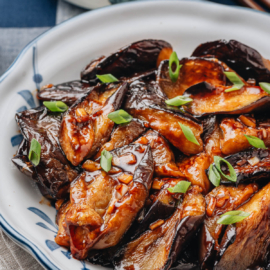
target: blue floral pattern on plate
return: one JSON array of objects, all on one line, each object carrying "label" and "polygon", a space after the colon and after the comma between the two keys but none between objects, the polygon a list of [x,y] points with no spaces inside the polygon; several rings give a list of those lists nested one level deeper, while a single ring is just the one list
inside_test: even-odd
[{"label": "blue floral pattern on plate", "polygon": [[[28,210],[35,214],[43,220],[43,222],[37,222],[36,225],[53,233],[55,238],[58,230],[58,226],[53,222],[49,216],[39,209],[35,207],[29,207]],[[43,80],[42,75],[38,73],[37,52],[37,46],[38,45],[34,44],[32,50],[33,76],[33,80],[36,85],[36,89],[39,90],[40,88],[40,84]],[[37,107],[35,100],[31,91],[29,90],[22,90],[17,93],[25,100],[28,106],[24,105],[17,109],[17,113],[28,109],[28,107],[32,108]],[[61,248],[54,240],[46,239],[45,243],[49,250],[52,252]],[[17,134],[11,137],[11,143],[13,147],[17,146],[22,142],[23,138],[22,134]],[[71,252],[67,250],[61,250],[61,252],[68,260],[72,259]],[[90,270],[86,265],[85,261],[80,261],[84,267],[79,270]]]}]

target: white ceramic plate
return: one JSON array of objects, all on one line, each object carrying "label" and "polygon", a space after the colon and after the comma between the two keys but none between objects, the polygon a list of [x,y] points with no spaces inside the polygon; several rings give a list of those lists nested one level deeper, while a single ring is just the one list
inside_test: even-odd
[{"label": "white ceramic plate", "polygon": [[50,83],[54,84],[79,78],[80,71],[91,59],[102,54],[107,54],[131,42],[146,38],[164,39],[172,44],[180,57],[189,56],[195,47],[203,42],[219,39],[236,39],[249,45],[260,51],[266,58],[270,58],[270,16],[248,10],[201,2],[188,2],[163,1],[159,2],[136,2],[109,7],[83,14],[52,29],[39,37],[27,46],[9,69],[0,79],[0,146],[0,218],[1,226],[10,237],[35,256],[46,269],[82,270],[94,270],[103,268],[72,259],[69,252],[54,243],[54,239],[57,229],[54,223],[56,210],[44,204],[40,204],[41,196],[33,182],[19,172],[11,162],[12,157],[21,138],[14,119],[16,111],[36,106],[31,93],[35,93],[35,89],[41,85]]}]

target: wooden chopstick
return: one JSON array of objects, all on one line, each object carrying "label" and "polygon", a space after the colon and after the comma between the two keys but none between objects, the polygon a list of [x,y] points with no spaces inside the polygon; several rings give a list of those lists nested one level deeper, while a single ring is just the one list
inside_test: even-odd
[{"label": "wooden chopstick", "polygon": [[261,3],[270,9],[270,0],[259,0]]},{"label": "wooden chopstick", "polygon": [[[257,10],[262,11],[266,11],[263,8],[254,1],[252,0],[237,0],[241,5]],[[261,0],[263,1],[267,1],[268,3],[268,0]]]}]

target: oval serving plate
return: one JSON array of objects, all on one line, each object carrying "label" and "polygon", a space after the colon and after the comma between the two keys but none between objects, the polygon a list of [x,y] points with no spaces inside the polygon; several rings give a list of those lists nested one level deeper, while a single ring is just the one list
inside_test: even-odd
[{"label": "oval serving plate", "polygon": [[40,202],[43,198],[33,183],[19,172],[11,162],[11,158],[15,153],[22,137],[19,133],[13,116],[18,111],[37,106],[37,102],[34,97],[36,88],[49,83],[58,83],[78,79],[81,69],[93,58],[102,54],[107,54],[131,42],[146,38],[154,38],[166,40],[172,44],[180,57],[188,56],[196,46],[203,42],[219,39],[236,39],[259,50],[264,57],[270,58],[270,16],[258,13],[242,8],[234,8],[210,3],[192,2],[159,1],[157,2],[136,2],[118,5],[85,13],[54,28],[39,37],[27,46],[9,69],[0,79],[0,123],[2,131],[0,137],[0,220],[2,228],[11,238],[37,258],[40,263],[47,269],[84,270],[96,270],[105,268],[71,258],[69,252],[55,244],[54,239],[57,229],[54,221],[56,210],[52,207]]}]

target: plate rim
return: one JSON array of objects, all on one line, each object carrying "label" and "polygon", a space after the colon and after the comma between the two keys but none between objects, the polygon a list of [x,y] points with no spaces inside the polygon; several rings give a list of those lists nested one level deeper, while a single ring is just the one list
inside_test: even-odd
[{"label": "plate rim", "polygon": [[[136,1],[134,2],[127,2],[114,5],[111,5],[87,11],[86,12],[69,19],[47,30],[39,35],[25,46],[5,72],[4,72],[0,78],[0,84],[10,75],[22,58],[35,43],[42,38],[67,24],[70,24],[75,21],[83,18],[92,14],[102,13],[106,9],[112,10],[121,8],[121,6],[126,5],[130,6],[139,5],[151,4],[151,1]],[[39,247],[16,230],[13,226],[8,223],[0,211],[0,227],[10,239],[14,241],[18,245],[34,257],[40,265],[46,269],[51,270],[60,270],[39,248]],[[183,3],[187,3],[193,5],[197,4],[217,6],[224,6],[223,4],[205,1],[200,1],[196,0],[194,1],[184,0],[180,1],[174,0],[156,0],[165,4],[174,2]],[[231,9],[238,9],[253,13],[255,12],[268,17],[270,16],[268,12],[259,11],[239,6],[230,6],[226,5],[226,8]]]}]

